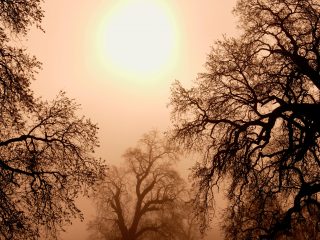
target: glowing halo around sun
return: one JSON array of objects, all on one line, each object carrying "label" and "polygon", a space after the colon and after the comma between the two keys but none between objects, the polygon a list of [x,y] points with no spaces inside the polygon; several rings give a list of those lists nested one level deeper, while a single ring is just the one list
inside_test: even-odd
[{"label": "glowing halo around sun", "polygon": [[167,6],[163,4],[163,1],[149,0],[132,0],[130,1],[121,1],[115,8],[111,10],[105,20],[102,31],[102,53],[105,57],[106,65],[119,72],[124,72],[129,75],[143,76],[144,75],[151,75],[163,71],[171,65],[175,58],[177,43],[177,32],[173,18]]}]

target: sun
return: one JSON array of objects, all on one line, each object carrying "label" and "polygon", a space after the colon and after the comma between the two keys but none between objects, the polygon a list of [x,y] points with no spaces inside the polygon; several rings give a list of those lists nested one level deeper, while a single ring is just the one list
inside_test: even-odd
[{"label": "sun", "polygon": [[104,28],[104,32],[102,40],[103,44],[103,53],[107,62],[109,67],[115,68],[118,71],[124,71],[128,74],[143,75],[149,75],[163,70],[170,65],[174,58],[175,50],[177,43],[177,36],[174,21],[167,7],[161,1],[149,0],[133,0],[131,1],[123,1],[112,10],[106,19]]}]

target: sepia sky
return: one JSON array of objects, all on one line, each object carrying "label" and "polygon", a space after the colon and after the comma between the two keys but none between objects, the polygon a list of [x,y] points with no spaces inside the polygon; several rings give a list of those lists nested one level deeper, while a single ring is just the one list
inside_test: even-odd
[{"label": "sepia sky", "polygon": [[[61,89],[71,98],[75,98],[82,107],[80,113],[90,118],[100,126],[100,147],[97,152],[98,156],[106,160],[108,164],[118,164],[121,160],[121,156],[125,149],[135,144],[142,134],[152,129],[167,130],[170,126],[170,111],[167,107],[170,96],[170,85],[176,78],[187,86],[197,77],[197,73],[203,72],[207,54],[214,42],[224,34],[236,35],[236,19],[231,12],[236,0],[85,0],[73,1],[57,0],[51,1],[47,0],[43,5],[45,16],[43,23],[44,33],[37,29],[32,29],[25,45],[30,54],[34,55],[43,63],[42,68],[33,84],[33,88],[37,96],[47,99],[54,98]],[[62,236],[64,240],[83,240],[88,238],[86,222],[75,221]],[[94,209],[88,200],[78,200],[87,220],[94,215]],[[180,166],[184,172],[190,167],[190,163],[181,161]]]}]

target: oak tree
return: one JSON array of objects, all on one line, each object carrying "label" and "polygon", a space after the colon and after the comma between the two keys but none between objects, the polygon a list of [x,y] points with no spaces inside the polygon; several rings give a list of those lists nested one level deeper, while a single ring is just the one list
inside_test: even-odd
[{"label": "oak tree", "polygon": [[155,130],[143,136],[137,147],[128,149],[124,155],[125,163],[120,167],[115,166],[111,168],[95,195],[97,206],[97,218],[90,223],[89,228],[93,233],[91,238],[107,240],[112,240],[121,239],[125,240],[160,239],[194,239],[195,229],[190,224],[192,221],[191,214],[187,215],[191,210],[185,202],[183,196],[185,188],[185,184],[177,172],[174,168],[174,164],[177,160],[177,148],[160,136]]},{"label": "oak tree", "polygon": [[87,119],[78,116],[77,110],[79,106],[72,100],[66,97],[64,93],[59,93],[56,99],[50,102],[35,98],[30,85],[40,67],[40,63],[24,49],[18,46],[17,38],[25,37],[30,27],[34,25],[40,27],[43,14],[40,0],[14,1],[0,0],[0,210],[0,239],[37,239],[42,235],[55,238],[59,230],[74,217],[82,216],[74,201],[81,194],[86,192],[104,172],[104,166],[93,155],[94,148],[98,146],[97,133],[97,126]]},{"label": "oak tree", "polygon": [[213,195],[211,190],[215,187],[226,186],[229,203],[226,210],[224,227],[227,239],[290,239],[300,234],[304,234],[308,240],[319,238],[320,226],[320,120],[320,4],[318,0],[238,0],[235,10],[240,19],[241,35],[235,38],[224,38],[216,43],[208,56],[206,73],[201,73],[190,89],[186,89],[178,81],[173,85],[171,105],[174,122],[174,138],[187,148],[201,151],[203,158],[194,166],[193,176],[198,189],[196,200],[198,214],[202,217],[204,229],[208,223],[208,212],[212,205]]}]

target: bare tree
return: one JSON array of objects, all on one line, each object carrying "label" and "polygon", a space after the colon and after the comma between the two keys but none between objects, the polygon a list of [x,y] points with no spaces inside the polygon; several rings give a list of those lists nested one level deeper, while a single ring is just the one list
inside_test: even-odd
[{"label": "bare tree", "polygon": [[[122,167],[115,167],[111,168],[103,183],[99,187],[96,195],[98,215],[95,220],[91,222],[89,228],[93,231],[95,239],[120,239],[127,240],[150,239],[178,239],[178,229],[173,229],[172,223],[177,228],[182,226],[182,218],[178,215],[179,211],[182,216],[182,203],[182,195],[184,194],[185,184],[173,167],[177,159],[177,148],[159,136],[159,133],[152,131],[141,139],[137,147],[128,149],[124,155],[125,163]],[[185,215],[183,219],[187,219]]]},{"label": "bare tree", "polygon": [[212,188],[223,183],[227,186],[229,203],[225,221],[226,239],[274,239],[293,238],[299,233],[309,235],[311,239],[319,238],[320,206],[320,159],[319,122],[320,58],[320,5],[318,0],[239,0],[234,11],[240,16],[242,34],[237,38],[226,38],[216,43],[208,57],[206,73],[201,73],[191,89],[184,89],[178,81],[173,87],[171,105],[175,125],[174,136],[188,149],[194,149],[203,152],[203,160],[198,162],[194,167],[193,175],[199,191],[196,198],[198,215],[203,217],[203,228],[208,224],[207,214],[212,205]]},{"label": "bare tree", "polygon": [[87,119],[77,116],[77,111],[79,107],[74,101],[67,98],[64,93],[60,93],[54,101],[48,102],[35,98],[30,88],[30,83],[40,66],[39,62],[17,46],[11,46],[15,37],[25,36],[32,25],[40,26],[43,15],[39,0],[15,1],[0,0],[0,210],[0,239],[37,239],[43,234],[56,239],[58,229],[59,230],[74,217],[82,217],[80,210],[75,205],[74,200],[81,194],[86,192],[104,172],[104,167],[92,154],[98,144],[97,135],[97,126]]}]

